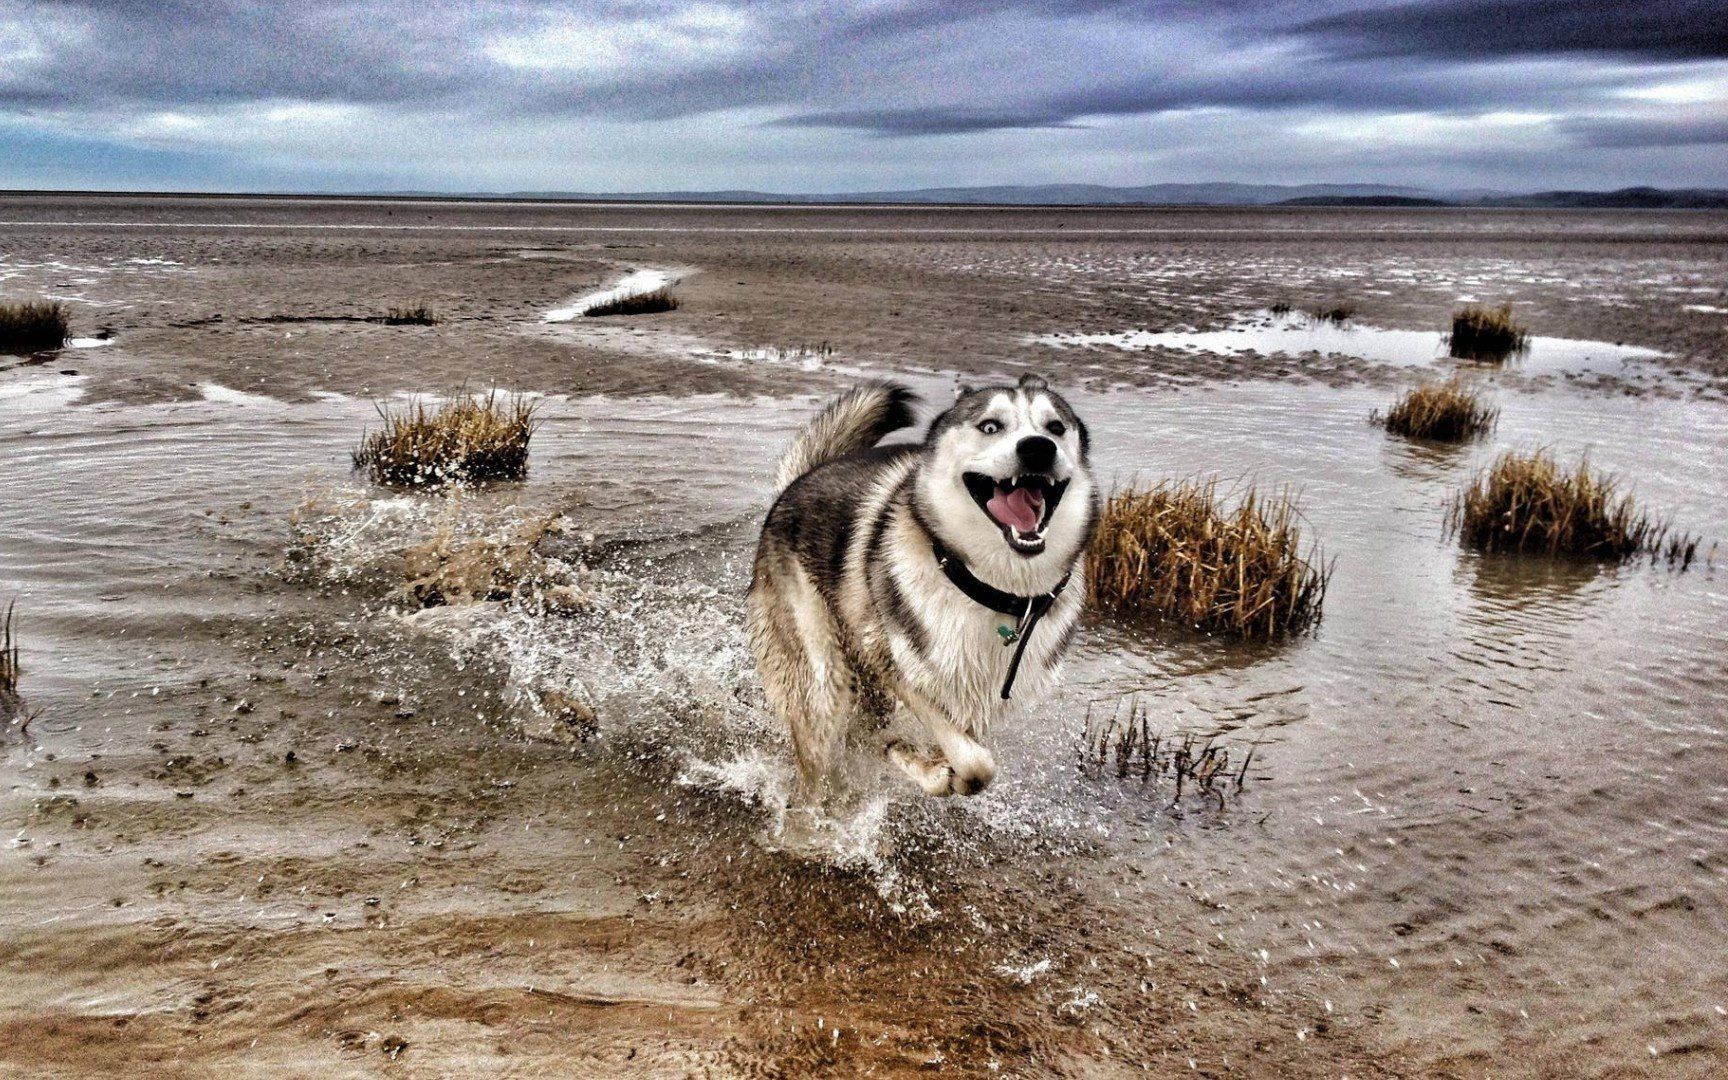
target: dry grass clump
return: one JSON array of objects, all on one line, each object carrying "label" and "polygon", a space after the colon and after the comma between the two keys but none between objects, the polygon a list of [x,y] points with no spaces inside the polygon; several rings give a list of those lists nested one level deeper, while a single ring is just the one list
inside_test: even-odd
[{"label": "dry grass clump", "polygon": [[57,301],[47,302],[30,301],[18,303],[0,304],[0,349],[19,350],[56,349],[64,346],[70,335],[68,314],[64,305]]},{"label": "dry grass clump", "polygon": [[1510,304],[1495,308],[1468,306],[1454,313],[1449,341],[1450,356],[1463,359],[1499,361],[1528,349],[1528,333],[1512,320]]},{"label": "dry grass clump", "polygon": [[1230,748],[1211,738],[1202,740],[1194,735],[1168,736],[1152,728],[1148,710],[1135,698],[1125,712],[1119,705],[1109,716],[1095,719],[1089,707],[1079,759],[1082,767],[1101,775],[1112,773],[1120,780],[1137,780],[1143,785],[1169,781],[1174,783],[1172,805],[1180,801],[1185,789],[1205,797],[1217,797],[1219,808],[1224,808],[1226,791],[1241,792],[1256,748],[1250,744],[1239,761],[1234,761]]},{"label": "dry grass clump", "polygon": [[1465,545],[1485,551],[1583,555],[1600,559],[1619,560],[1644,554],[1689,566],[1700,544],[1697,537],[1673,531],[1669,523],[1656,520],[1639,510],[1631,496],[1620,494],[1615,480],[1591,469],[1586,459],[1569,471],[1558,464],[1549,452],[1506,452],[1456,497],[1448,513],[1448,523]]},{"label": "dry grass clump", "polygon": [[1150,489],[1119,491],[1106,504],[1087,561],[1088,594],[1095,607],[1127,613],[1143,614],[1249,638],[1267,638],[1307,629],[1318,621],[1329,573],[1302,557],[1297,508],[1287,494],[1267,498],[1250,487],[1230,510],[1223,506],[1214,480],[1203,482],[1166,482]]},{"label": "dry grass clump", "polygon": [[1309,309],[1308,314],[1315,322],[1326,323],[1341,326],[1348,322],[1355,314],[1355,306],[1348,303],[1337,303],[1329,305],[1320,305]]},{"label": "dry grass clump", "polygon": [[582,315],[589,317],[656,313],[675,310],[679,307],[679,302],[665,287],[648,292],[617,297],[602,301],[584,310]]},{"label": "dry grass clump", "polygon": [[1483,402],[1480,392],[1455,379],[1444,383],[1430,383],[1413,388],[1397,400],[1384,416],[1376,415],[1375,419],[1391,433],[1416,438],[1455,442],[1467,440],[1491,430],[1497,420],[1499,409]]},{"label": "dry grass clump", "polygon": [[1269,310],[1272,315],[1277,316],[1286,316],[1292,313],[1294,309],[1292,304],[1286,300],[1279,300],[1271,304]]},{"label": "dry grass clump", "polygon": [[353,455],[355,467],[366,469],[377,482],[393,486],[430,486],[448,483],[524,479],[528,472],[528,445],[536,426],[536,404],[522,397],[489,393],[483,397],[461,394],[435,407],[418,402],[396,413],[380,406],[383,428],[365,436]]},{"label": "dry grass clump", "polygon": [[441,321],[436,311],[425,303],[409,307],[391,307],[384,318],[384,322],[389,325],[434,325]]}]

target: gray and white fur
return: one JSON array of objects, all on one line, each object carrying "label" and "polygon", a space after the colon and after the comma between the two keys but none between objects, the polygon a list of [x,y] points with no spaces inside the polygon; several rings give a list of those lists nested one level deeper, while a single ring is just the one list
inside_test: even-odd
[{"label": "gray and white fur", "polygon": [[[848,741],[872,743],[930,795],[975,794],[990,784],[998,767],[983,741],[994,721],[1051,687],[1076,628],[1085,592],[1083,559],[1098,514],[1098,493],[1088,466],[1088,431],[1066,401],[1033,375],[1016,384],[961,390],[955,404],[933,422],[922,442],[877,445],[885,436],[913,425],[915,396],[903,386],[863,382],[831,402],[795,440],[779,466],[776,500],[762,528],[748,600],[748,629],[766,696],[790,730],[805,801],[822,799]],[[1021,597],[1045,596],[1067,582],[1031,635],[1009,701],[1002,692],[1014,648],[1004,646],[1002,627],[1015,621],[975,601],[947,576],[938,561],[938,544],[983,583]]]}]

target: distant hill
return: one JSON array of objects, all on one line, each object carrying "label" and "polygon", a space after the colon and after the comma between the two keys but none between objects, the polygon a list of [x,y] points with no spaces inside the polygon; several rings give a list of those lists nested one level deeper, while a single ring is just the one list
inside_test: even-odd
[{"label": "distant hill", "polygon": [[1574,191],[1554,191],[1479,199],[1475,205],[1540,208],[1621,209],[1728,209],[1728,191],[1716,189],[1683,189],[1667,190],[1648,187],[1632,187],[1606,192]]},{"label": "distant hill", "polygon": [[[1466,206],[1531,208],[1646,209],[1728,209],[1728,190],[1637,187],[1608,191],[1551,191],[1517,194],[1476,189],[1456,192],[1390,185],[1364,184],[1268,185],[1233,183],[1197,183],[1120,186],[1085,184],[1010,185],[825,193],[776,193],[752,190],[601,192],[547,192],[480,193],[455,197],[599,201],[821,205],[844,204],[1079,206],[1339,206],[1425,207]],[[389,194],[438,196],[434,193],[398,192]]]},{"label": "distant hill", "polygon": [[1427,194],[1417,189],[1380,185],[1307,185],[1291,186],[1230,183],[1204,183],[1200,184],[1161,184],[1133,187],[1117,187],[1077,184],[924,189],[900,192],[872,192],[857,196],[823,197],[888,202],[966,204],[1081,205],[1273,205],[1293,198],[1342,197],[1409,197]]},{"label": "distant hill", "polygon": [[1012,185],[869,191],[825,194],[796,193],[784,194],[745,190],[608,193],[580,192],[518,192],[493,197],[622,201],[721,202],[815,204],[860,203],[942,205],[1233,205],[1238,206],[1271,205],[1297,198],[1322,197],[1421,197],[1433,194],[1422,189],[1370,184],[1280,186],[1233,183],[1198,183],[1122,187],[1087,184]]},{"label": "distant hill", "polygon": [[1389,195],[1368,195],[1364,196],[1313,196],[1284,200],[1274,205],[1281,206],[1387,207],[1435,207],[1456,206],[1461,204],[1436,198]]},{"label": "distant hill", "polygon": [[[1200,183],[1117,186],[1082,184],[1010,185],[823,193],[782,193],[745,189],[618,192],[540,191],[501,192],[464,192],[407,190],[342,193],[275,193],[274,197],[292,198],[571,201],[591,202],[777,205],[838,205],[842,204],[988,206],[1316,206],[1414,208],[1437,207],[1489,207],[1551,209],[1728,209],[1728,189],[1665,189],[1643,186],[1607,191],[1554,190],[1519,194],[1478,189],[1442,190],[1375,184],[1266,185],[1234,183]],[[171,195],[175,192],[82,192],[88,195]],[[218,193],[178,193],[190,197],[229,197]]]}]

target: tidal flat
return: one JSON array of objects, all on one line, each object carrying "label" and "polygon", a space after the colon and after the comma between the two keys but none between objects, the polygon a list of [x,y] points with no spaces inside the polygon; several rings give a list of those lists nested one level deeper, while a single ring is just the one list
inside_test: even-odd
[{"label": "tidal flat", "polygon": [[[740,207],[337,199],[0,195],[0,301],[59,301],[71,318],[68,349],[0,354],[0,608],[14,602],[20,709],[0,733],[0,1072],[23,1076],[373,1075],[1708,1076],[1728,1069],[1728,584],[1715,542],[1728,536],[1728,214],[1708,212]],[[1045,373],[1089,422],[1095,467],[1107,485],[1218,478],[1220,490],[1289,490],[1331,574],[1318,626],[1282,641],[1253,642],[1099,615],[1088,619],[1061,692],[992,735],[1003,775],[976,799],[929,801],[887,778],[813,842],[784,842],[789,749],[761,702],[742,632],[742,596],[778,450],[825,396],[866,375],[904,378],[936,412],[960,384],[1029,370]],[[1703,543],[1691,567],[1476,553],[1447,533],[1446,506],[1477,472],[1509,448],[1587,460]],[[535,403],[527,480],[415,492],[374,485],[350,457],[380,409],[493,388]],[[1212,740],[1249,767],[1220,799],[1098,765],[1087,735],[1110,716],[1141,717],[1167,739]],[[1455,446],[1403,440],[1369,421],[1411,386],[1457,376],[1501,411],[1490,434]],[[1435,344],[1466,304],[1510,304],[1538,347],[1497,365],[1454,360]],[[636,282],[671,290],[676,310],[592,319],[563,315]],[[1267,313],[1343,304],[1350,321],[1317,329]],[[424,304],[432,325],[390,323],[389,312]]]}]

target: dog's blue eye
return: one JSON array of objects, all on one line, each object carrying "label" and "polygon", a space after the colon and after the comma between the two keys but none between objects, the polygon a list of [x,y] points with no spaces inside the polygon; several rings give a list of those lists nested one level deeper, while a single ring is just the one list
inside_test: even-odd
[{"label": "dog's blue eye", "polygon": [[998,422],[994,420],[985,420],[978,425],[978,430],[987,435],[992,435],[1002,431],[1002,425]]},{"label": "dog's blue eye", "polygon": [[1064,435],[1067,429],[1065,424],[1059,420],[1052,420],[1046,426],[1047,431],[1053,436],[1060,437]]}]

